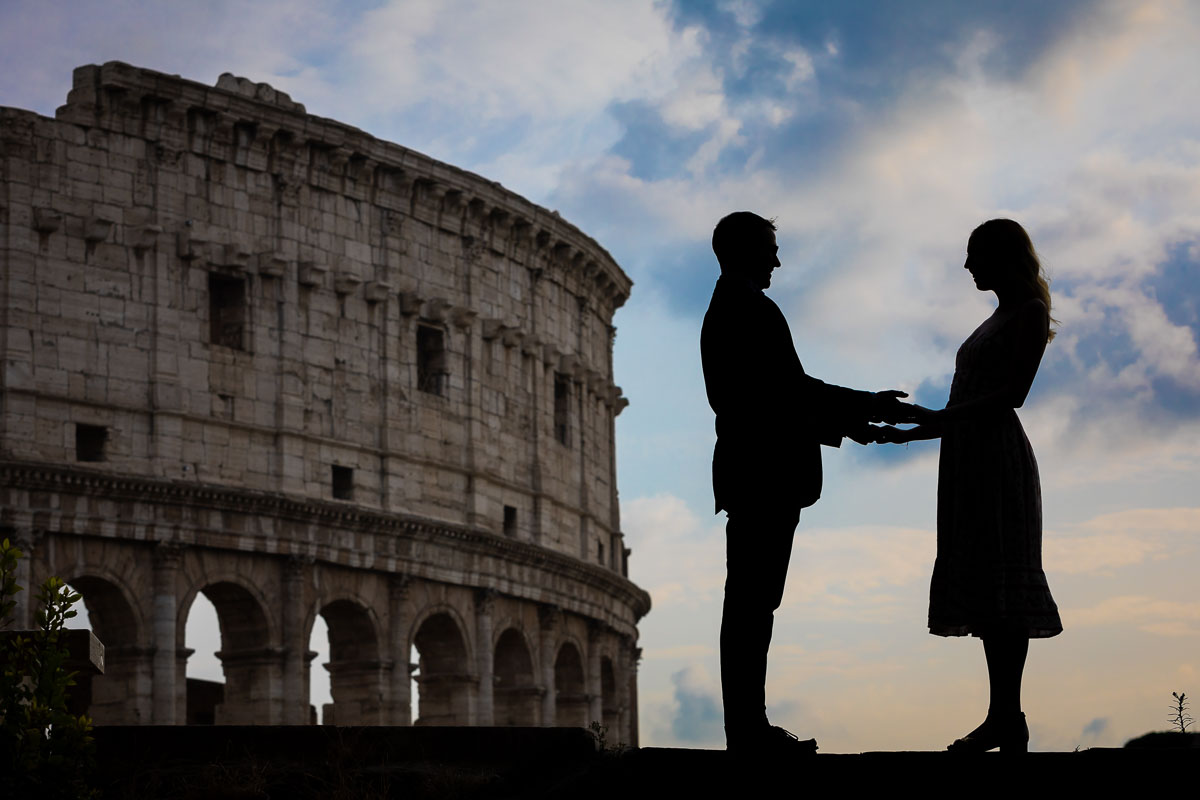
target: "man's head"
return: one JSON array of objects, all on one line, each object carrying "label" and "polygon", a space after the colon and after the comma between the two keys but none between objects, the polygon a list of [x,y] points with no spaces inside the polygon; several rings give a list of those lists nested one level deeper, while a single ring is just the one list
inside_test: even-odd
[{"label": "man's head", "polygon": [[766,289],[770,284],[772,270],[780,266],[777,254],[778,249],[775,237],[775,225],[772,221],[751,212],[743,211],[730,214],[720,220],[713,231],[712,246],[723,274],[738,274],[744,276],[760,289]]}]

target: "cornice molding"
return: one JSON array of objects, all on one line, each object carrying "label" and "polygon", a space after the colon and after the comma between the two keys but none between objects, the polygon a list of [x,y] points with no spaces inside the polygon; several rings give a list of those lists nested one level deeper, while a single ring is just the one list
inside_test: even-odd
[{"label": "cornice molding", "polygon": [[[0,460],[0,486],[39,492],[59,492],[100,497],[115,502],[135,502],[223,511],[326,526],[354,532],[446,544],[458,550],[539,569],[594,588],[625,603],[639,620],[650,610],[650,595],[627,579],[607,569],[531,543],[513,540],[481,530],[406,514],[355,507],[342,502],[300,498],[266,492],[108,473],[96,470],[20,461]],[[394,558],[394,554],[373,552],[368,555]],[[291,556],[297,553],[280,551],[271,555]],[[346,566],[337,560],[319,559]]]}]

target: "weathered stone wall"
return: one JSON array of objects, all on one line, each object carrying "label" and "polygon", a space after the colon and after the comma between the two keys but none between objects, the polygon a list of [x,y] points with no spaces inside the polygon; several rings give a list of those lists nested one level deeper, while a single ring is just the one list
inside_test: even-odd
[{"label": "weathered stone wall", "polygon": [[[515,536],[567,552],[621,553],[612,453],[612,419],[624,402],[611,377],[612,312],[627,298],[630,282],[603,249],[566,222],[498,185],[331,121],[310,116],[276,94],[274,103],[119,64],[78,68],[68,102],[53,121],[13,109],[3,111],[9,309],[6,384],[16,403],[3,431],[7,450],[15,457],[61,462],[75,459],[71,420],[109,427],[106,461],[123,472],[330,498],[332,466],[353,468],[353,503],[502,531],[505,504],[516,509]],[[441,333],[445,348],[441,394],[418,388],[417,328],[422,324]],[[213,278],[233,279],[237,347],[213,343]],[[554,373],[570,377],[567,443],[555,439]],[[18,396],[38,398],[37,411],[22,407]],[[579,543],[583,528],[596,542]]]},{"label": "weathered stone wall", "polygon": [[[0,352],[0,457],[7,466],[2,524],[30,545],[71,535],[128,561],[131,598],[160,597],[164,606],[142,609],[143,635],[130,643],[129,691],[154,695],[183,640],[154,615],[181,621],[196,590],[223,596],[219,581],[170,584],[149,554],[162,544],[183,548],[183,562],[219,560],[232,570],[243,552],[266,553],[274,571],[285,558],[311,559],[316,571],[349,568],[365,584],[385,574],[533,602],[523,613],[577,614],[571,625],[597,624],[624,642],[623,675],[649,598],[627,581],[615,482],[614,419],[626,403],[612,377],[612,314],[627,298],[631,283],[602,248],[566,221],[487,180],[333,121],[313,116],[280,92],[226,75],[215,88],[115,62],[77,68],[68,101],[52,119],[17,109],[0,109]],[[301,622],[266,623],[296,599],[284,582],[261,598],[264,626],[253,648],[290,648],[321,607],[308,597]],[[121,476],[120,491],[145,501],[114,508],[97,506],[98,476]],[[202,513],[204,502],[178,493],[197,492],[253,514]],[[40,489],[38,465],[66,468]],[[407,659],[398,631],[384,660]],[[92,570],[74,577],[112,587],[114,580]],[[353,601],[377,615],[383,594]],[[459,603],[469,638],[476,612]],[[347,520],[329,519],[329,508],[345,507]],[[325,521],[300,524],[306,512]]]}]

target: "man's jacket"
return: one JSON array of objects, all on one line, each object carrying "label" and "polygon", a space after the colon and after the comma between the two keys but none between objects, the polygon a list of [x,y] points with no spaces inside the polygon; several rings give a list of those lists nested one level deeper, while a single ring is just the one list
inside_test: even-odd
[{"label": "man's jacket", "polygon": [[713,460],[713,483],[716,509],[738,514],[748,510],[798,510],[818,501],[822,486],[820,445],[840,446],[842,435],[865,422],[873,394],[827,384],[806,374],[797,355],[786,319],[775,303],[749,281],[739,275],[722,275],[718,280],[701,331],[701,352],[707,395],[716,417],[717,440]]}]

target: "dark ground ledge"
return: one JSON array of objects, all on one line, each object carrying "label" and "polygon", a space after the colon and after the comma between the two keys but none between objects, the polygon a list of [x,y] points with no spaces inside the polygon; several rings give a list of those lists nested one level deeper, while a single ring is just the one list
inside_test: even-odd
[{"label": "dark ground ledge", "polygon": [[[854,754],[821,754],[789,763],[749,764],[734,761],[724,751],[647,748],[616,753],[597,753],[590,733],[581,729],[541,728],[448,728],[204,726],[183,727],[109,726],[95,729],[98,769],[96,782],[106,799],[286,798],[605,798],[611,800],[640,797],[687,798],[721,797],[743,800],[762,796],[797,797],[815,790],[845,796],[889,797],[899,791],[923,797],[999,796],[1034,797],[1132,789],[1163,796],[1192,792],[1200,769],[1200,747],[1132,749],[1098,748],[1072,753],[964,756],[935,752],[885,752]],[[1177,740],[1194,746],[1200,736]]]}]

